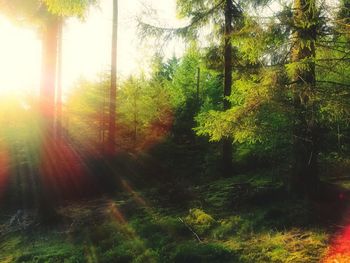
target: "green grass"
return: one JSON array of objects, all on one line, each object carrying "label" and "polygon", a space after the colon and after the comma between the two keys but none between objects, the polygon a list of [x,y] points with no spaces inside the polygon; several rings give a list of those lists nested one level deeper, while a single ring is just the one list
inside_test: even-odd
[{"label": "green grass", "polygon": [[[147,208],[141,203],[132,201],[135,196],[123,194],[111,201],[124,216],[125,221],[121,221],[110,209],[102,209],[100,202],[72,204],[59,210],[66,218],[61,224],[46,228],[39,226],[30,232],[13,232],[0,239],[0,262],[132,262],[136,263],[171,262],[240,262],[245,263],[262,262],[318,262],[326,250],[328,235],[326,229],[309,223],[310,214],[305,201],[285,198],[270,198],[269,194],[274,191],[280,189],[280,181],[268,176],[244,175],[235,178],[217,180],[210,183],[193,186],[190,190],[195,198],[188,202],[189,209],[172,208],[168,205],[165,210],[156,199],[152,199],[154,190],[140,192],[138,197],[147,200]],[[106,212],[95,219],[94,214],[97,210]],[[200,242],[195,235],[199,236]]]},{"label": "green grass", "polygon": [[65,262],[84,262],[83,257],[83,250],[81,246],[71,243],[67,239],[51,234],[48,232],[40,235],[32,234],[35,236],[27,237],[20,233],[13,234],[5,238],[7,239],[1,242],[0,247],[1,251],[0,262],[34,262],[38,263]]}]

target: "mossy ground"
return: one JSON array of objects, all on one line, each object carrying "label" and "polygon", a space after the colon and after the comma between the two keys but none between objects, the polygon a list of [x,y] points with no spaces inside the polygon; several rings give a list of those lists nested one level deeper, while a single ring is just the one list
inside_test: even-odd
[{"label": "mossy ground", "polygon": [[[172,191],[165,191],[163,196],[158,194],[160,190],[156,188],[140,191],[134,190],[99,199],[73,203],[56,210],[62,216],[59,222],[49,226],[35,224],[25,229],[4,232],[0,240],[0,262],[154,262],[306,262],[319,262],[325,254],[330,233],[326,225],[318,224],[308,202],[287,197],[281,189],[281,183],[270,176],[243,175],[232,178],[208,181],[185,189],[191,197],[186,204],[179,205],[169,202]],[[10,219],[10,215],[2,217],[2,229],[6,228]]]}]

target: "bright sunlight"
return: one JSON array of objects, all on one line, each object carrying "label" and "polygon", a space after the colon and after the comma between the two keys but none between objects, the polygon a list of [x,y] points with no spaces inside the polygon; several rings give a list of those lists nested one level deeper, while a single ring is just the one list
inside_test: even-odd
[{"label": "bright sunlight", "polygon": [[0,17],[0,73],[0,96],[18,91],[23,92],[34,92],[38,91],[41,62],[41,45],[36,32],[27,27],[27,28],[13,25],[3,17]]},{"label": "bright sunlight", "polygon": [[0,263],[282,263],[348,263],[350,259],[350,0],[105,0],[0,0]]}]

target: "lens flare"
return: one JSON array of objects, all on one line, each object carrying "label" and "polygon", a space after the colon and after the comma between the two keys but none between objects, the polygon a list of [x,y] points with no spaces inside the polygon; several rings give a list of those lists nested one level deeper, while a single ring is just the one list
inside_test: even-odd
[{"label": "lens flare", "polygon": [[335,236],[331,242],[331,244],[325,257],[321,262],[324,263],[343,263],[350,262],[350,225],[347,225],[339,231]]},{"label": "lens flare", "polygon": [[7,185],[8,187],[9,173],[10,159],[8,150],[0,141],[0,203],[2,200],[2,198],[6,191]]}]

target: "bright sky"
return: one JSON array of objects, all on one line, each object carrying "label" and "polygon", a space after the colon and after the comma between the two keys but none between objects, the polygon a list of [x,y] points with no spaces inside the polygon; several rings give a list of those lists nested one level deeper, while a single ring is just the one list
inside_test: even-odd
[{"label": "bright sky", "polygon": [[[101,0],[100,8],[92,8],[84,22],[76,19],[69,19],[64,27],[63,44],[63,58],[62,73],[64,90],[68,91],[75,81],[81,77],[95,79],[99,72],[109,70],[110,61],[112,10],[112,0]],[[41,60],[41,44],[37,33],[33,29],[16,26],[7,21],[4,17],[0,17],[0,96],[5,93],[24,90],[32,93],[39,87]],[[148,61],[153,52],[150,46],[140,45],[137,35],[135,18],[144,8],[143,3],[150,4],[157,9],[161,19],[176,22],[175,9],[175,0],[119,0],[119,27],[118,50],[118,74],[123,77],[133,73],[138,72],[142,69],[147,70]],[[168,56],[174,54],[181,54],[184,46],[174,43],[168,46],[165,52]]]}]

